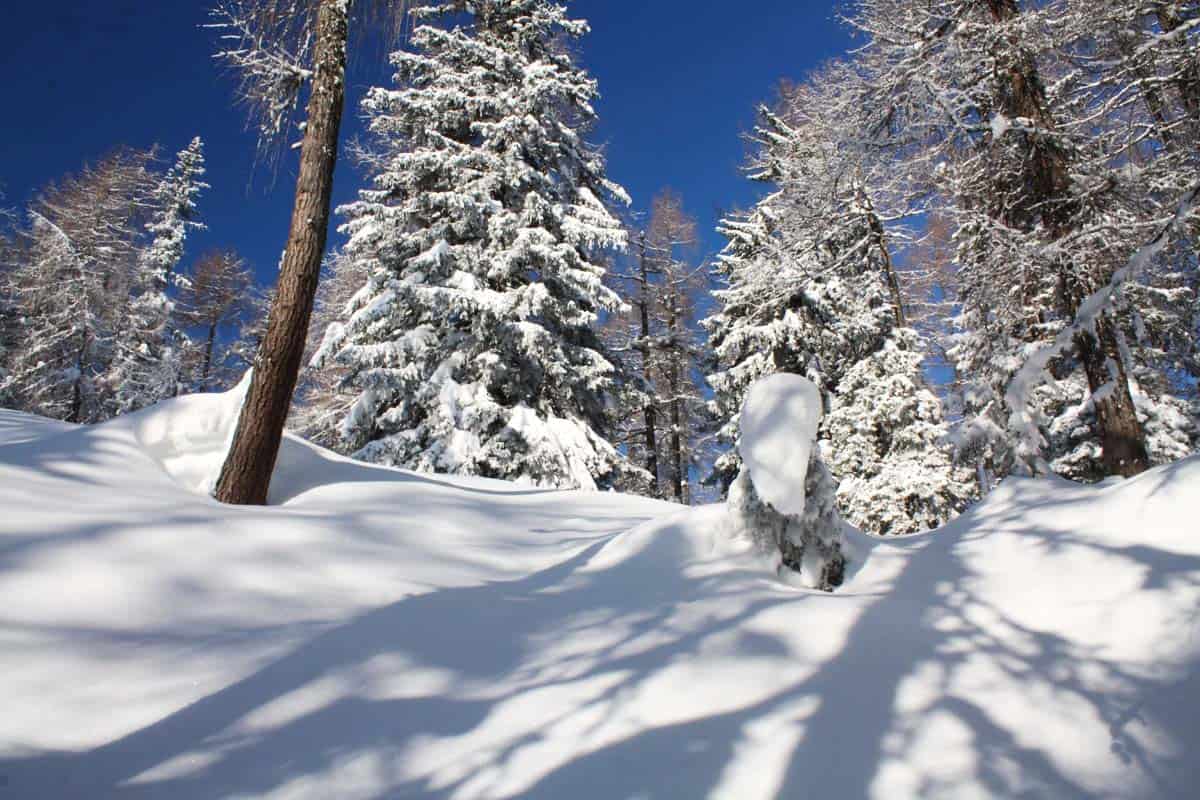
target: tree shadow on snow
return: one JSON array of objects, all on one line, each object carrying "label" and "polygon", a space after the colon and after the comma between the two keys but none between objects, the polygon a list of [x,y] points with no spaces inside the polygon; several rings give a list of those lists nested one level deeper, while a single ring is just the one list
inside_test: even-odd
[{"label": "tree shadow on snow", "polygon": [[[0,797],[209,798],[265,794],[287,788],[305,796],[330,796],[303,783],[333,769],[365,777],[363,787],[346,780],[335,795],[393,797],[698,798],[729,787],[730,768],[750,748],[763,746],[751,732],[768,717],[792,732],[770,782],[779,798],[880,796],[885,786],[906,786],[913,796],[960,796],[972,790],[998,797],[1087,797],[1095,792],[1073,771],[960,681],[973,668],[1072,703],[1081,720],[1100,719],[1107,728],[1112,767],[1133,772],[1158,797],[1187,797],[1200,779],[1200,764],[1187,756],[1200,708],[1200,681],[1194,673],[1147,675],[1068,639],[1022,624],[988,602],[958,548],[992,531],[1006,530],[1028,548],[1088,547],[1135,563],[1145,571],[1142,589],[1198,579],[1200,560],[1145,547],[1117,548],[1055,530],[1014,529],[1014,518],[969,515],[934,536],[894,542],[912,551],[890,593],[858,598],[757,591],[744,598],[745,581],[690,577],[663,567],[686,558],[668,529],[619,569],[585,568],[604,545],[598,542],[561,563],[521,580],[433,591],[373,610],[318,635],[244,679],[112,743],[85,752],[35,755],[0,761]],[[698,658],[715,636],[735,634],[741,653],[781,663],[797,658],[789,643],[746,623],[785,602],[801,627],[810,603],[860,603],[843,645],[806,675],[749,704],[713,713],[701,698],[675,723],[634,725],[612,740],[590,746],[587,735],[618,720],[629,697],[653,689],[652,679],[675,664]],[[405,687],[405,668],[390,676],[401,689],[371,690],[368,666],[379,657],[410,665],[414,675],[439,675],[437,688]],[[938,766],[927,751],[932,723],[970,740],[971,762]],[[324,680],[335,687],[329,694],[257,728],[243,723]],[[545,642],[588,632],[616,634],[542,664]],[[580,718],[576,749],[529,767],[529,758],[573,743],[551,738],[553,727],[574,715]],[[543,719],[536,726],[497,726],[498,706],[528,702]],[[682,612],[715,596],[727,600],[703,623],[681,624]],[[1174,737],[1176,753],[1147,747],[1146,726]],[[904,686],[916,675],[936,688],[924,701],[908,699]],[[475,745],[440,751],[467,736]],[[146,772],[182,762],[175,774]]]}]

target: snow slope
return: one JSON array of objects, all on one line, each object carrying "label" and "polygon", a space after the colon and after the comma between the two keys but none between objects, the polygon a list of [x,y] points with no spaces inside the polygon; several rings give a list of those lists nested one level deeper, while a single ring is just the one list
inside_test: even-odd
[{"label": "snow slope", "polygon": [[100,426],[80,430],[0,411],[0,798],[508,798],[1194,797],[1200,774],[1195,754],[1200,728],[1200,459],[1182,462],[1100,490],[1051,481],[1010,480],[971,513],[934,534],[883,543],[854,535],[855,572],[834,596],[791,589],[773,579],[762,556],[725,537],[722,506],[685,511],[653,501],[601,493],[532,491],[493,481],[424,476],[350,462],[289,437],[268,509],[228,509],[189,489],[209,481],[227,432],[229,397],[188,397]]}]

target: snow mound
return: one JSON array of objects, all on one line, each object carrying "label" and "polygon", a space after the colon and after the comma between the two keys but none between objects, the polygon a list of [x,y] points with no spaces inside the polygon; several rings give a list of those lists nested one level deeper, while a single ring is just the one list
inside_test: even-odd
[{"label": "snow mound", "polygon": [[810,380],[796,375],[779,373],[758,381],[752,385],[743,403],[740,420],[741,437],[739,450],[759,496],[783,515],[800,516],[804,513],[806,476],[823,409],[820,391]]},{"label": "snow mound", "polygon": [[0,796],[71,798],[516,798],[1031,797],[1192,798],[1200,777],[1194,746],[1200,734],[1200,457],[1100,489],[1047,480],[1009,480],[968,514],[933,534],[880,540],[849,531],[855,569],[836,594],[790,589],[765,571],[761,553],[724,535],[724,506],[693,509],[610,493],[537,491],[496,481],[453,479],[357,464],[287,436],[269,508],[230,508],[185,487],[209,473],[198,451],[219,453],[231,399],[182,398],[143,415],[89,429],[67,428],[0,411],[0,508]]},{"label": "snow mound", "polygon": [[228,392],[190,395],[171,399],[133,414],[117,418],[105,425],[117,428],[125,427],[131,430],[145,453],[159,462],[167,473],[182,486],[208,496],[214,489],[231,442],[252,375],[248,371],[237,386]]}]

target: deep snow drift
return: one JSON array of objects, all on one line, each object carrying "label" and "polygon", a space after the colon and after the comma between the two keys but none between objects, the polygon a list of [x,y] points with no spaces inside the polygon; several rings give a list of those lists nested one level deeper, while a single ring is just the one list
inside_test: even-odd
[{"label": "deep snow drift", "polygon": [[746,544],[728,540],[722,506],[683,512],[662,503],[611,494],[534,491],[492,481],[423,476],[353,463],[291,438],[285,442],[270,509],[227,509],[192,490],[209,481],[227,432],[229,398],[189,397],[94,428],[77,429],[0,411],[0,798],[222,797],[630,798],[1193,797],[1200,782],[1200,521],[1200,460],[1192,459],[1104,489],[1050,481],[1010,480],[971,513],[934,534],[884,542],[853,536],[856,560],[836,595],[786,588]]}]

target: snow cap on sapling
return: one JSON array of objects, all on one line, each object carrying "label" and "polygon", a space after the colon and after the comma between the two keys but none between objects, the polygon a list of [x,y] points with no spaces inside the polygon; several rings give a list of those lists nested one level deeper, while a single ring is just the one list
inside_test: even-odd
[{"label": "snow cap on sapling", "polygon": [[779,373],[758,381],[751,387],[744,401],[741,413],[741,442],[739,448],[745,466],[760,498],[784,515],[801,516],[805,506],[805,483],[823,409],[820,391],[812,381],[798,375]]}]

